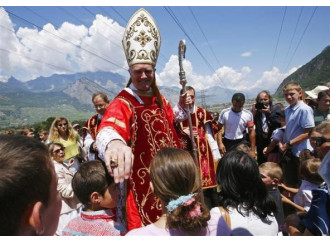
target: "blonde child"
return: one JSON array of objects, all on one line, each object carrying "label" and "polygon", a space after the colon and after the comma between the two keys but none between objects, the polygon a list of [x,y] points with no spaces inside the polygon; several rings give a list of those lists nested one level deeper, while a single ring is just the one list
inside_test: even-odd
[{"label": "blonde child", "polygon": [[266,162],[259,165],[259,170],[262,180],[266,186],[267,189],[269,194],[273,197],[277,207],[277,212],[275,213],[275,217],[277,221],[279,228],[279,232],[284,231],[284,223],[285,223],[284,219],[283,202],[282,204],[281,194],[279,189],[278,186],[282,179],[282,175],[283,175],[281,167],[277,163],[273,162]]},{"label": "blonde child", "polygon": [[280,143],[279,147],[281,152],[285,154],[281,161],[281,165],[283,172],[283,179],[285,184],[289,186],[298,188],[301,183],[301,179],[298,174],[299,162],[299,155],[300,151],[307,148],[312,151],[313,149],[308,139],[309,133],[315,125],[314,120],[313,111],[311,107],[304,103],[303,91],[298,82],[289,82],[282,88],[286,102],[290,105],[285,110],[285,114],[286,128],[284,133],[283,144]]},{"label": "blonde child", "polygon": [[321,165],[321,161],[317,158],[310,158],[312,159],[302,160],[301,162],[299,171],[302,178],[302,183],[299,189],[289,187],[284,184],[281,184],[282,187],[287,190],[296,194],[293,199],[293,202],[289,199],[283,196],[283,201],[293,206],[297,210],[302,212],[306,212],[310,209],[312,197],[312,190],[316,189],[323,183],[323,179],[318,173],[318,169]]}]

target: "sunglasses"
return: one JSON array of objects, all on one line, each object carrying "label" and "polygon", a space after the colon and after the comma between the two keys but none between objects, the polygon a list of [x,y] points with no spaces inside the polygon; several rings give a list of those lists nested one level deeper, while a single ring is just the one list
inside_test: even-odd
[{"label": "sunglasses", "polygon": [[329,139],[322,137],[315,137],[311,138],[311,141],[314,141],[317,148],[318,147],[319,147],[326,142],[330,142],[330,139]]},{"label": "sunglasses", "polygon": [[66,124],[68,123],[64,123],[63,124],[59,124],[56,126],[60,127],[68,125]]},{"label": "sunglasses", "polygon": [[59,148],[61,149],[54,150],[53,153],[57,154],[61,151],[64,151],[66,149],[64,148]]}]

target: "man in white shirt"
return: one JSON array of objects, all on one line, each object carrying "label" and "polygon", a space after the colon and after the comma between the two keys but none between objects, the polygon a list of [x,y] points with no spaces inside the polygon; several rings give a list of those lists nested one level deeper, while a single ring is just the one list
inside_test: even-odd
[{"label": "man in white shirt", "polygon": [[218,120],[220,127],[224,127],[224,137],[223,141],[221,135],[219,136],[218,143],[220,151],[223,154],[233,148],[238,144],[246,140],[246,128],[248,131],[251,150],[250,152],[251,156],[255,158],[255,142],[256,144],[253,117],[252,113],[250,111],[243,108],[245,102],[245,98],[244,94],[240,93],[235,93],[232,98],[232,107],[225,109],[221,112]]}]

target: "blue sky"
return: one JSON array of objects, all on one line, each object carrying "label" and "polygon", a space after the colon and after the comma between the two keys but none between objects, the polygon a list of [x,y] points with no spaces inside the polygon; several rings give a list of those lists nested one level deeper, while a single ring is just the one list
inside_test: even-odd
[{"label": "blue sky", "polygon": [[[330,6],[308,6],[309,4],[290,6],[281,5],[275,6],[215,6],[173,6],[169,0],[168,6],[143,6],[152,14],[158,25],[162,39],[162,44],[157,66],[157,80],[159,85],[179,86],[178,73],[179,69],[177,57],[178,44],[181,39],[185,39],[187,44],[186,59],[184,63],[188,84],[200,89],[217,85],[241,91],[253,89],[256,93],[263,89],[274,91],[284,78],[317,55],[330,43]],[[126,22],[140,6],[111,6],[93,1],[87,6],[63,7],[63,1],[55,2],[57,6],[44,6],[40,7],[41,3],[28,2],[35,7],[28,6],[22,0],[22,5],[4,6],[0,11],[0,30],[1,35],[0,50],[2,57],[0,63],[0,80],[4,81],[11,76],[23,81],[27,81],[40,76],[88,71],[105,70],[127,75],[127,66],[121,46],[121,41]],[[169,12],[175,15],[177,24]]]}]

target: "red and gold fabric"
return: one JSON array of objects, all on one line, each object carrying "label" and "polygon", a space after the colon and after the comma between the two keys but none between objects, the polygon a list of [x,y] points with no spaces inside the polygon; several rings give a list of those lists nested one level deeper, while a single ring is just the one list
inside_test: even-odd
[{"label": "red and gold fabric", "polygon": [[[191,116],[192,124],[195,134],[197,131],[197,135],[194,138],[198,153],[199,168],[201,176],[202,185],[203,189],[215,187],[217,186],[216,182],[215,173],[215,166],[211,148],[210,147],[207,138],[205,127],[206,123],[210,123],[212,128],[213,134],[215,134],[220,131],[219,127],[213,119],[210,113],[204,109],[196,106],[196,111],[190,114]],[[189,124],[188,119],[182,122],[182,128],[185,129],[189,128]]]},{"label": "red and gold fabric", "polygon": [[[85,139],[87,135],[87,130],[95,142],[96,138],[98,127],[101,121],[101,120],[98,119],[98,114],[94,114],[90,119],[86,121],[82,130],[82,134],[83,142],[85,142]],[[97,150],[93,150],[93,151],[95,155],[94,159],[99,159],[98,155],[98,151]]]},{"label": "red and gold fabric", "polygon": [[83,133],[83,139],[85,138],[87,134],[86,132],[87,130],[95,141],[96,138],[97,131],[98,129],[98,125],[100,124],[100,120],[98,120],[98,114],[94,114],[89,120],[87,120],[83,128],[82,135]]},{"label": "red and gold fabric", "polygon": [[[134,155],[133,172],[129,180],[127,188],[127,222],[129,231],[135,227],[141,227],[141,224],[145,225],[156,222],[161,215],[161,205],[159,200],[154,195],[150,187],[149,168],[152,159],[158,151],[165,147],[173,147],[182,148],[186,146],[186,140],[180,139],[173,124],[173,110],[167,100],[163,97],[164,108],[161,110],[157,104],[155,96],[138,96],[143,100],[144,104],[140,104],[133,95],[124,90],[112,101],[104,115],[99,130],[105,127],[111,127],[119,133],[131,147]],[[134,214],[139,214],[140,222],[138,219]]]}]

